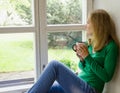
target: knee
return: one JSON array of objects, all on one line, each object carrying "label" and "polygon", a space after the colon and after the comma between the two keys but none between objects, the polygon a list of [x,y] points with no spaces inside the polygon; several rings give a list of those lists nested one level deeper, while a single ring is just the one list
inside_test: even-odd
[{"label": "knee", "polygon": [[53,60],[48,63],[51,65],[58,65],[59,63],[59,61],[55,60]]}]

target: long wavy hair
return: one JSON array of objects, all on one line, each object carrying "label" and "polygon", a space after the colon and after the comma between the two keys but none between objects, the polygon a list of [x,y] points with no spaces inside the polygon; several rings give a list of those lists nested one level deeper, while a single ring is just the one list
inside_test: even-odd
[{"label": "long wavy hair", "polygon": [[102,49],[110,40],[114,40],[119,47],[120,47],[120,46],[119,40],[116,34],[116,28],[114,23],[112,19],[108,13],[104,10],[100,9],[93,11],[90,15],[89,17],[93,27],[93,33],[91,41],[91,43],[93,46],[94,51],[98,51]]}]

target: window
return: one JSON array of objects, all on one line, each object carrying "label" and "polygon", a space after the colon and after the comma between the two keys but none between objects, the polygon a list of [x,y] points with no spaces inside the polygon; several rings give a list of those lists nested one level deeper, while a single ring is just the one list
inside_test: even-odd
[{"label": "window", "polygon": [[9,87],[12,86],[17,86],[26,84],[30,84],[34,82],[35,72],[34,74],[35,66],[35,35],[34,16],[34,4],[33,0],[24,0],[26,1],[20,0],[0,0],[0,56],[1,54],[0,59],[0,92],[5,93],[2,91],[1,90],[7,86],[9,90],[10,89]]},{"label": "window", "polygon": [[[0,71],[2,79],[0,77],[0,82],[4,83],[6,85],[0,85],[0,89],[7,86],[11,86],[10,83],[17,86],[20,85],[31,84],[38,79],[39,76],[41,72],[49,61],[53,59],[62,60],[65,64],[70,63],[70,65],[72,65],[72,60],[73,61],[77,62],[77,59],[78,60],[74,54],[74,52],[71,47],[75,42],[71,37],[72,37],[79,40],[77,41],[81,41],[85,40],[85,24],[88,11],[89,13],[92,9],[92,0],[0,0],[0,44],[1,50],[0,48],[0,53],[2,56],[0,58],[1,61],[0,66]],[[67,54],[71,53],[73,57],[69,60],[59,56],[61,55],[61,51],[65,51],[66,55]],[[76,68],[75,67],[77,63],[73,64],[74,66],[69,66],[74,70],[78,69]],[[55,56],[55,51],[59,52],[58,56]],[[25,83],[21,83],[20,80],[25,81]],[[12,83],[17,82],[17,85]],[[57,58],[59,57],[61,58],[59,59]],[[21,77],[19,76],[24,75]],[[5,78],[8,77],[10,78]]]},{"label": "window", "polygon": [[68,32],[66,31],[62,32],[62,31],[60,32],[49,32],[48,35],[48,62],[49,62],[54,59],[55,60],[61,61],[62,62],[69,67],[74,71],[78,71],[78,68],[77,63],[79,60],[76,55],[76,54],[72,49],[73,44],[75,44],[77,42],[82,41],[82,31],[72,31]]},{"label": "window", "polygon": [[[12,33],[10,34],[0,34],[0,56],[1,54],[0,61],[0,81],[12,80],[15,79],[30,78],[32,77],[33,71],[34,60],[33,41],[33,33],[19,33],[15,34],[17,33]],[[29,72],[28,74],[26,73]]]},{"label": "window", "polygon": [[[85,30],[85,26],[88,10],[89,12],[91,11],[87,9],[88,5],[87,7],[88,2],[90,4],[91,0],[90,1],[82,0],[47,0],[47,24],[48,46],[48,62],[54,59],[64,63],[65,64],[69,67],[75,72],[79,70],[77,67],[79,60],[75,53],[72,49],[72,45],[76,43],[77,42],[81,42],[86,40],[86,38],[85,34],[86,34]],[[90,5],[89,7],[90,10]]]}]

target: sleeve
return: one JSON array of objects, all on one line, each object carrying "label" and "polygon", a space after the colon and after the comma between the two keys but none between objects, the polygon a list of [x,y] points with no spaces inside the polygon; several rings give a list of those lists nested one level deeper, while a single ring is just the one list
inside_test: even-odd
[{"label": "sleeve", "polygon": [[[88,68],[84,65],[86,64],[85,60],[83,61],[80,60],[78,66],[82,71],[85,71],[85,68]],[[90,50],[91,46],[88,46],[88,50],[90,54]]]},{"label": "sleeve", "polygon": [[84,59],[87,65],[89,65],[91,69],[99,78],[105,82],[107,82],[111,80],[114,73],[115,68],[118,56],[118,48],[115,44],[114,46],[110,47],[108,50],[105,58],[104,65],[103,67],[98,64],[94,59],[95,58],[93,58],[89,55]]},{"label": "sleeve", "polygon": [[80,61],[78,65],[81,70],[84,70],[85,65],[83,64],[85,63]]}]

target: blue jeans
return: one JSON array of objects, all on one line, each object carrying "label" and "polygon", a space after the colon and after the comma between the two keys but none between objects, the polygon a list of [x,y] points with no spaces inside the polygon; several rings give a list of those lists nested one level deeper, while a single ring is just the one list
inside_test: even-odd
[{"label": "blue jeans", "polygon": [[38,80],[27,93],[96,93],[94,88],[93,88],[85,82],[82,80],[74,73],[66,66],[62,64],[62,63],[55,60],[54,60],[49,63],[48,64],[45,68],[41,75],[40,76]]}]

